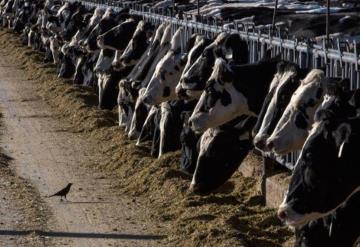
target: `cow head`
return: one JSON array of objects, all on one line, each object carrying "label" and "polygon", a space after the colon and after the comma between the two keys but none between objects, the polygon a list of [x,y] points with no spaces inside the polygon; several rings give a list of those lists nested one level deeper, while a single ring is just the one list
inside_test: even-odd
[{"label": "cow head", "polygon": [[98,37],[97,40],[97,45],[102,49],[110,49],[123,51],[126,47],[132,36],[137,24],[137,20],[133,19],[135,18],[131,18],[112,28]]},{"label": "cow head", "polygon": [[85,7],[84,8],[82,4],[77,11],[73,14],[69,22],[66,27],[62,30],[61,35],[62,38],[66,41],[70,41],[73,36],[80,30],[81,30],[86,27],[86,26],[89,22],[90,17],[92,16],[89,14],[85,14],[87,13]]},{"label": "cow head", "polygon": [[274,129],[277,123],[289,102],[292,94],[296,90],[299,85],[301,79],[305,78],[307,70],[301,70],[297,65],[290,63],[282,62],[278,64],[277,72],[271,84],[269,92],[265,100],[259,115],[258,121],[253,131],[254,139],[254,143],[256,147],[263,150],[267,139]]},{"label": "cow head", "polygon": [[289,189],[278,211],[279,218],[283,220],[289,225],[295,227],[300,227],[309,222],[325,216],[331,213],[345,202],[355,193],[360,190],[360,170],[358,156],[358,148],[360,141],[359,131],[360,121],[359,117],[352,117],[355,113],[355,109],[344,100],[339,97],[326,95],[322,104],[317,111],[315,115],[315,121],[308,137],[305,142],[299,158],[297,162],[289,185]]},{"label": "cow head", "polygon": [[135,31],[131,39],[126,48],[119,59],[123,66],[130,66],[135,65],[145,51],[148,44],[148,39],[152,36],[153,30],[153,25],[150,23],[144,21],[140,21],[137,26]]},{"label": "cow head", "polygon": [[237,34],[232,34],[220,33],[216,38],[210,45],[205,48],[201,55],[189,69],[182,76],[179,82],[178,89],[179,92],[185,90],[188,97],[194,98],[198,98],[205,87],[206,82],[211,74],[214,63],[217,57],[223,58],[228,61],[232,61],[239,64],[247,63],[248,59],[248,50],[246,42],[240,40],[240,36]]},{"label": "cow head", "polygon": [[324,72],[314,68],[305,78],[292,96],[290,101],[271,135],[267,140],[265,149],[269,151],[273,151],[278,154],[285,154],[289,152],[301,149],[313,121],[313,117],[316,109],[321,102],[323,96],[325,80],[324,79]]},{"label": "cow head", "polygon": [[92,52],[98,49],[97,40],[98,36],[106,32],[116,25],[118,24],[116,19],[115,17],[115,13],[112,9],[108,8],[102,17],[100,21],[92,30],[84,41],[84,45],[89,52]]},{"label": "cow head", "polygon": [[190,186],[190,190],[198,194],[208,193],[218,188],[226,182],[233,174],[237,169],[252,147],[250,132],[255,123],[256,119],[253,117],[242,116],[221,127],[214,128],[210,128],[203,133],[200,140],[200,149],[193,178]]},{"label": "cow head", "polygon": [[225,123],[239,116],[248,112],[247,103],[245,96],[237,92],[232,83],[234,75],[232,70],[225,60],[218,58],[215,63],[213,71],[201,96],[198,103],[195,108],[193,113],[189,120],[189,122],[195,131],[201,132],[209,128],[215,127]]},{"label": "cow head", "polygon": [[181,45],[184,32],[183,28],[179,28],[176,32],[172,38],[171,43],[171,48],[167,53],[164,58],[161,59],[157,65],[154,73],[147,87],[143,97],[144,103],[152,105],[156,105],[169,100],[176,99],[175,88],[177,83],[179,79],[183,68],[185,64],[182,61]]},{"label": "cow head", "polygon": [[[185,74],[195,62],[201,54],[205,48],[209,45],[210,41],[210,40],[201,35],[196,35],[194,41],[194,43],[186,56],[187,61],[181,76],[181,78],[184,78]],[[182,82],[185,80],[180,79],[179,82],[176,87],[175,91],[177,95],[178,98],[183,99],[190,99],[191,96],[187,94],[187,90],[185,90],[182,86]]]}]

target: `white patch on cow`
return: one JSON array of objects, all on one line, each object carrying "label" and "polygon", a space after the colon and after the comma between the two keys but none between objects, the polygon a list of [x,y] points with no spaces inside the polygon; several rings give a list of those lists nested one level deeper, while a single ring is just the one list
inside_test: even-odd
[{"label": "white patch on cow", "polygon": [[165,129],[166,119],[168,119],[169,115],[170,113],[171,115],[171,109],[169,104],[167,103],[169,102],[163,102],[161,105],[161,116],[159,126],[160,132],[159,151],[158,158],[159,158],[163,155],[165,136]]},{"label": "white patch on cow", "polygon": [[106,73],[97,73],[98,81],[98,87],[99,93],[98,91],[99,97],[99,104],[102,101],[103,93],[105,86],[106,88],[106,84],[109,80],[111,75]]},{"label": "white patch on cow", "polygon": [[171,26],[169,23],[165,28],[160,42],[160,46],[161,44],[162,46],[168,43],[170,42],[168,41],[171,41],[172,34],[171,33]]},{"label": "white patch on cow", "polygon": [[[180,78],[184,65],[181,65],[182,53],[173,53],[181,47],[181,40],[183,33],[183,28],[179,28],[174,35],[171,41],[171,49],[167,53],[164,58],[160,60],[156,67],[155,71],[146,89],[145,96],[143,97],[148,97],[147,102],[149,104],[155,105],[170,100],[177,99],[176,95],[175,90],[176,85]],[[167,86],[169,90],[169,95],[164,97],[164,91]],[[177,66],[177,70],[175,69]]]},{"label": "white patch on cow", "polygon": [[116,67],[116,66],[120,64],[120,59],[122,55],[122,52],[124,51],[120,50],[116,50],[115,53],[114,57],[111,64]]},{"label": "white patch on cow", "polygon": [[102,14],[102,19],[108,19],[112,17],[110,16],[114,13],[113,9],[109,8],[108,7],[103,15]]},{"label": "white patch on cow", "polygon": [[138,118],[136,112],[137,112],[136,110],[139,106],[139,105],[143,103],[142,100],[145,90],[145,88],[141,88],[139,91],[139,95],[136,101],[135,108],[135,110],[132,116],[132,117],[128,133],[128,137],[131,139],[135,139],[139,137],[140,132],[136,129],[137,120]]},{"label": "white patch on cow", "polygon": [[[153,44],[155,41],[159,41],[160,44],[163,35],[167,26],[167,24],[166,23],[162,23],[156,30],[155,35],[152,41]],[[148,56],[150,56],[153,51],[150,49],[148,52]]]},{"label": "white patch on cow", "polygon": [[104,13],[104,10],[100,8],[96,8],[94,11],[94,12],[91,18],[90,19],[89,25],[87,26],[92,26],[99,21],[100,21]]},{"label": "white patch on cow", "polygon": [[104,55],[104,51],[102,48],[99,55],[95,66],[94,69],[95,73],[97,71],[103,72],[101,71],[108,71],[111,67],[112,62],[114,59],[114,55],[110,56],[106,56]]},{"label": "white patch on cow", "polygon": [[32,41],[35,34],[31,28],[28,34],[28,47],[32,47]]},{"label": "white patch on cow", "polygon": [[55,65],[59,63],[59,43],[57,38],[55,37],[50,37],[49,41],[50,43],[50,49],[52,54],[53,60],[53,62]]},{"label": "white patch on cow", "polygon": [[79,29],[71,39],[70,44],[69,42],[69,46],[78,46],[79,44],[79,42],[81,38],[81,33]]},{"label": "white patch on cow", "polygon": [[[301,149],[308,135],[308,132],[314,120],[314,115],[317,108],[322,101],[323,95],[319,98],[316,97],[318,90],[324,88],[324,72],[317,69],[313,69],[308,74],[294,93],[282,116],[276,126],[273,132],[268,139],[266,143],[273,143],[273,151],[279,154],[285,154],[289,152]],[[296,127],[295,120],[296,114],[311,100],[313,100],[313,106],[308,106],[305,110],[308,117],[308,129],[301,129]]]}]

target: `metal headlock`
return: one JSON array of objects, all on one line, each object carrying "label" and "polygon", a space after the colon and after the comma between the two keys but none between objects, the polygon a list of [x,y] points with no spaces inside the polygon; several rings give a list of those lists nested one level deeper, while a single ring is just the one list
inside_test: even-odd
[{"label": "metal headlock", "polygon": [[[234,33],[238,33],[242,39],[248,42],[249,50],[249,60],[251,64],[262,59],[270,48],[272,56],[280,54],[282,59],[298,64],[302,68],[326,68],[326,77],[333,77],[350,78],[350,89],[353,90],[360,88],[360,73],[359,68],[360,60],[357,51],[357,43],[355,40],[345,42],[345,48],[352,47],[353,52],[344,51],[344,42],[339,39],[325,36],[322,40],[322,45],[307,42],[283,38],[280,27],[276,27],[276,32],[273,28],[274,24],[263,26],[256,26],[252,23],[237,23],[236,21],[219,26],[217,21],[205,21],[201,22],[195,21],[188,17],[185,13],[182,20],[172,16],[174,13],[170,13],[163,9],[157,10],[147,6],[130,3],[124,3],[115,1],[99,0],[65,0],[68,2],[80,2],[86,7],[91,8],[95,7],[100,8],[111,8],[117,11],[126,8],[130,8],[130,14],[136,15],[141,17],[145,20],[155,24],[159,24],[164,22],[171,23],[173,31],[180,27],[184,27],[186,38],[195,33],[199,33],[210,37],[214,37],[221,32]],[[273,154],[263,154],[264,156],[272,158],[289,169],[293,168],[300,152],[294,152],[280,157]],[[332,45],[333,49],[328,45],[329,41]]]}]

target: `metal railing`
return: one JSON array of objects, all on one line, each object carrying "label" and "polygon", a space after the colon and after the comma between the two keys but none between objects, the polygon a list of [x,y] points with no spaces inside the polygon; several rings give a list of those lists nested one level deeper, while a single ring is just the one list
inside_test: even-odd
[{"label": "metal railing", "polygon": [[[69,2],[82,2],[86,7],[109,8],[119,11],[124,8],[129,8],[131,14],[137,15],[150,22],[157,24],[165,22],[171,23],[173,32],[180,27],[184,27],[186,38],[195,33],[203,34],[210,37],[213,37],[222,32],[233,33],[238,33],[242,39],[248,42],[249,50],[249,61],[252,63],[261,60],[265,55],[266,51],[270,49],[273,56],[280,54],[283,59],[297,64],[302,68],[326,68],[326,76],[333,77],[350,78],[350,87],[352,90],[360,88],[360,73],[359,68],[360,60],[356,49],[357,45],[356,41],[347,42],[344,47],[342,41],[338,38],[332,38],[332,47],[328,48],[325,43],[326,39],[324,37],[321,44],[315,44],[298,40],[291,40],[284,36],[279,27],[275,33],[271,30],[271,24],[266,26],[256,26],[251,23],[239,23],[233,22],[226,25],[220,25],[215,21],[209,21],[207,20],[200,22],[190,19],[185,15],[180,19],[172,16],[172,14],[165,10],[155,10],[148,6],[112,1],[91,0],[87,1],[81,0],[66,0]],[[266,154],[288,168],[292,169],[297,159],[299,153],[295,152],[284,156],[279,157],[272,154]],[[353,46],[353,52],[345,51],[345,48]]]}]

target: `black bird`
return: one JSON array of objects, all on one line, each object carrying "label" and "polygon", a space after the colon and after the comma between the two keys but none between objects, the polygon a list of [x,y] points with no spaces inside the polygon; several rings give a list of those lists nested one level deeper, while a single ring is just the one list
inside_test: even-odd
[{"label": "black bird", "polygon": [[60,199],[61,201],[63,196],[67,201],[66,197],[69,192],[72,185],[72,183],[69,183],[67,186],[54,194],[47,197],[61,196],[60,197]]}]

